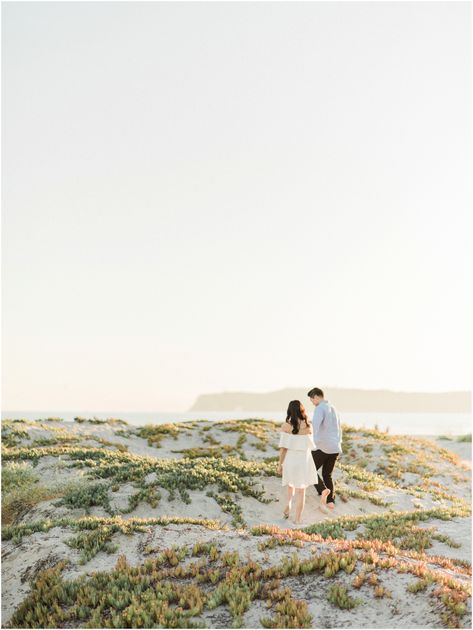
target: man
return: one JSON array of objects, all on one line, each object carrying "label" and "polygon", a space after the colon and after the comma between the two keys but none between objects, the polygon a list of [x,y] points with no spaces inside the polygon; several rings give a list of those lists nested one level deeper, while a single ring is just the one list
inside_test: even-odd
[{"label": "man", "polygon": [[318,473],[318,483],[314,485],[318,493],[322,497],[321,504],[333,509],[335,501],[335,494],[332,477],[332,472],[338,455],[343,452],[341,447],[342,435],[340,420],[337,410],[324,397],[324,392],[319,388],[313,388],[307,394],[315,408],[313,416],[313,438],[316,448],[311,452],[317,470],[322,466],[322,479]]}]

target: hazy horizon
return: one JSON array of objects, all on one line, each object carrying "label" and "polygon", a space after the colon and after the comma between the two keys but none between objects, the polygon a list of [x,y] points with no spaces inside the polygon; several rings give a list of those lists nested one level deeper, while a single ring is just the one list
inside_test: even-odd
[{"label": "hazy horizon", "polygon": [[200,394],[227,391],[272,391],[296,384],[410,391],[463,391],[471,389],[471,3],[321,2],[8,2],[2,4],[3,72],[2,271],[2,409],[78,409],[187,410]]},{"label": "hazy horizon", "polygon": [[[241,391],[237,390],[224,390],[217,392],[202,392],[198,394],[192,404],[188,408],[183,410],[169,409],[142,409],[141,413],[168,412],[173,413],[190,412],[199,397],[210,395],[218,395],[230,393],[257,394],[268,394],[287,389],[301,389],[296,386],[286,386],[286,387],[263,392],[255,390],[254,391],[248,390]],[[436,392],[430,391],[406,390],[391,390],[384,388],[369,390],[365,390],[365,388],[357,388],[356,391],[388,391],[392,393],[415,393],[424,395],[444,393],[447,394],[468,393],[472,392],[471,388],[466,390],[440,390]],[[8,409],[2,408],[1,412],[4,414],[14,411],[24,411],[29,413],[38,411],[43,412],[48,412],[54,410],[52,407],[41,409],[25,409],[27,408]],[[140,413],[140,410],[134,409],[96,409],[93,413],[107,413],[111,412],[132,413]],[[77,409],[72,408],[68,409],[64,409],[60,410],[69,413],[76,413]],[[451,413],[457,413],[465,415],[469,412],[460,411],[462,412],[448,412]],[[331,390],[336,388],[324,385],[326,390]],[[431,414],[433,411],[429,411],[425,414]],[[352,388],[342,388],[346,390]],[[416,412],[406,412],[410,414]],[[403,413],[401,412],[391,412],[394,413]],[[366,413],[374,413],[370,411]]]}]

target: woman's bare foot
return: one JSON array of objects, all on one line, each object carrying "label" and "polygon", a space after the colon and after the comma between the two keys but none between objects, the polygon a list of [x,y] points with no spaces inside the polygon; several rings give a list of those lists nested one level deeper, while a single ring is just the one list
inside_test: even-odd
[{"label": "woman's bare foot", "polygon": [[289,518],[289,517],[291,506],[289,503],[284,510],[283,513],[284,518]]},{"label": "woman's bare foot", "polygon": [[326,506],[332,510],[333,510],[335,506],[334,502],[329,502],[331,503],[327,503]]}]

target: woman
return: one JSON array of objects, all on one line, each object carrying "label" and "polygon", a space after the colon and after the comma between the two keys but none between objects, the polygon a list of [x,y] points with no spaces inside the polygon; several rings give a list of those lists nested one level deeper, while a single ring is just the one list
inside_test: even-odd
[{"label": "woman", "polygon": [[287,504],[283,514],[285,518],[289,518],[293,497],[296,492],[295,518],[293,522],[300,525],[305,502],[305,489],[318,482],[317,473],[313,460],[311,452],[315,447],[312,437],[312,426],[308,421],[304,406],[299,400],[294,400],[289,403],[286,420],[281,428],[279,445],[280,449],[280,458],[278,468],[278,475],[282,475],[282,486],[287,485]]}]

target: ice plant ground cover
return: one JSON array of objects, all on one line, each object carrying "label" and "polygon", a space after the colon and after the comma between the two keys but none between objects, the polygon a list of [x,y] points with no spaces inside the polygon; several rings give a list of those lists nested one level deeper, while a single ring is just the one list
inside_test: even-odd
[{"label": "ice plant ground cover", "polygon": [[344,427],[344,453],[334,471],[339,496],[333,515],[318,510],[318,497],[311,487],[307,494],[304,525],[299,529],[282,518],[285,493],[276,474],[278,423],[267,420],[195,421],[135,427],[120,419],[77,418],[73,423],[54,418],[34,421],[15,419],[2,421],[2,628],[57,628],[137,627],[280,628],[471,627],[471,441],[458,442],[458,455],[452,440],[426,439]]}]

